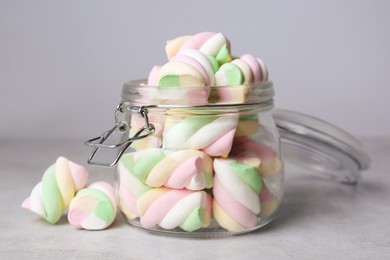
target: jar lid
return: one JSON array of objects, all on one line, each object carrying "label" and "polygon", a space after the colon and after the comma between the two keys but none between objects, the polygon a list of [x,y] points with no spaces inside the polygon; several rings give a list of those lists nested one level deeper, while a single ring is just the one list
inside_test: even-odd
[{"label": "jar lid", "polygon": [[361,177],[361,171],[368,169],[370,162],[370,158],[359,141],[350,134],[343,130],[329,123],[317,118],[304,114],[287,110],[275,109],[273,112],[273,117],[278,128],[281,137],[283,154],[286,161],[300,167],[314,171],[314,173],[323,173],[323,176],[345,183],[357,183]]}]

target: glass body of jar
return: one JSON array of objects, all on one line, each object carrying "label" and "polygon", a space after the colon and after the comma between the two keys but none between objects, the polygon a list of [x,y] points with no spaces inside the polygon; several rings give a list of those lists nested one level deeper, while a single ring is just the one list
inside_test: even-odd
[{"label": "glass body of jar", "polygon": [[206,237],[225,236],[245,233],[258,229],[271,221],[283,197],[284,185],[284,176],[279,134],[272,116],[274,90],[271,82],[239,86],[186,88],[146,86],[142,81],[131,81],[124,84],[119,112],[128,126],[124,132],[124,141],[132,140],[127,144],[131,147],[122,153],[117,166],[116,189],[121,211],[130,224],[161,234],[184,236]]}]

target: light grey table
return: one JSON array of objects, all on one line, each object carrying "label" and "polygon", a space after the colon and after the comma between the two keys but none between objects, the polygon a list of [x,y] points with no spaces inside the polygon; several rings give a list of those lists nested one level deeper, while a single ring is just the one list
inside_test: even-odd
[{"label": "light grey table", "polygon": [[[0,190],[1,211],[0,232],[0,259],[7,259],[235,259],[390,259],[390,138],[371,138],[362,140],[372,159],[371,168],[363,174],[363,180],[356,186],[345,185],[323,180],[311,175],[297,174],[286,169],[286,186],[285,197],[274,221],[264,228],[252,233],[234,237],[215,239],[188,239],[155,235],[128,225],[119,214],[113,226],[103,231],[90,231],[76,230],[63,218],[59,224],[51,225],[40,219],[34,214],[20,207],[21,202],[29,195],[33,186],[39,181],[44,171],[60,154],[84,165],[90,150],[82,145],[82,140],[48,140],[22,141],[0,140],[0,167],[1,171]],[[104,180],[113,181],[113,170],[89,167],[91,181]]]}]

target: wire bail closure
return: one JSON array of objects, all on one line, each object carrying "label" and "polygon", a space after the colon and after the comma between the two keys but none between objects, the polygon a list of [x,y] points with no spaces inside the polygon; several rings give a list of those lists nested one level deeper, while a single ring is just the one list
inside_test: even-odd
[{"label": "wire bail closure", "polygon": [[[155,128],[153,124],[150,124],[148,116],[148,111],[146,107],[142,106],[131,106],[129,102],[119,103],[115,111],[115,123],[114,127],[106,131],[99,136],[91,139],[85,142],[85,145],[94,147],[92,152],[88,159],[87,163],[91,165],[110,167],[116,165],[120,158],[126,150],[134,141],[142,139],[147,137],[155,133]],[[144,119],[145,125],[138,130],[133,136],[122,142],[115,144],[106,144],[107,139],[114,133],[119,131],[122,135],[127,134],[131,127],[126,119],[126,115],[129,113],[136,113],[141,115]],[[118,153],[113,162],[103,162],[93,161],[94,158],[97,152],[100,148],[113,149],[119,149]]]}]

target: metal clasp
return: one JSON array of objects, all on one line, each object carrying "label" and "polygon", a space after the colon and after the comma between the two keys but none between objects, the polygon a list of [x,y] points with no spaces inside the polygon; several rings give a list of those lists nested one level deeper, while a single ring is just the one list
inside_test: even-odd
[{"label": "metal clasp", "polygon": [[[109,167],[116,165],[120,158],[126,150],[132,143],[134,141],[148,137],[150,135],[154,134],[155,130],[154,125],[149,123],[148,112],[147,107],[141,106],[132,106],[127,102],[119,103],[115,111],[115,123],[114,127],[106,131],[101,135],[97,137],[91,139],[85,142],[85,145],[94,147],[92,152],[88,159],[88,164],[93,165]],[[118,143],[114,144],[109,144],[105,143],[108,139],[113,133],[118,132],[123,135],[128,133],[131,127],[126,119],[126,113],[135,113],[139,114],[143,117],[145,121],[145,125],[138,130],[134,135],[123,142]],[[119,151],[113,162],[101,162],[93,161],[96,154],[100,148],[113,149],[119,149]]]}]

